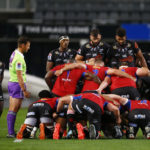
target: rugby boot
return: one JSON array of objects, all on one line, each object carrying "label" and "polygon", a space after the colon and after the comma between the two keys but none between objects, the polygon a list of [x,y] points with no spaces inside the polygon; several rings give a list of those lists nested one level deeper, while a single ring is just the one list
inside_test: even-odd
[{"label": "rugby boot", "polygon": [[60,137],[60,124],[58,123],[56,123],[53,135],[53,139],[59,139]]},{"label": "rugby boot", "polygon": [[78,139],[82,139],[80,140],[85,139],[85,136],[83,126],[79,123],[77,123],[76,126],[78,134]]},{"label": "rugby boot", "polygon": [[22,139],[23,137],[23,133],[27,126],[28,125],[25,124],[21,125],[21,127],[18,133],[17,134],[16,138],[18,139]]},{"label": "rugby boot", "polygon": [[95,126],[92,124],[90,124],[89,131],[89,138],[92,139],[96,139],[96,134],[97,136]]}]

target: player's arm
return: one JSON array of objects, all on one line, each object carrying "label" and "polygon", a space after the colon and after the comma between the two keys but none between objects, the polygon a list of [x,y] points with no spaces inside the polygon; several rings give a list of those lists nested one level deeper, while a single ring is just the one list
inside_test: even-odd
[{"label": "player's arm", "polygon": [[22,70],[16,70],[17,77],[19,85],[20,85],[21,89],[22,90],[25,97],[28,98],[30,97],[30,94],[26,89],[23,78],[22,74]]},{"label": "player's arm", "polygon": [[136,55],[137,59],[141,60],[140,61],[141,66],[144,67],[148,68],[146,61],[143,55],[141,50],[139,50]]},{"label": "player's arm", "polygon": [[85,61],[83,61],[84,57],[84,56],[77,54],[75,58],[76,62],[85,63]]},{"label": "player's arm", "polygon": [[57,107],[57,112],[59,112],[64,108],[62,107],[66,104],[72,103],[71,102],[73,98],[72,96],[67,96],[63,97],[59,98],[59,99]]},{"label": "player's arm", "polygon": [[61,75],[64,71],[71,70],[77,68],[82,69],[86,69],[86,65],[82,63],[74,63],[70,64],[66,64],[62,69],[56,71],[55,74],[57,76]]},{"label": "player's arm", "polygon": [[150,72],[150,70],[148,68],[144,67],[140,68],[138,68],[136,72],[136,75],[139,76],[148,76]]},{"label": "player's arm", "polygon": [[53,68],[54,63],[49,61],[47,61],[46,68],[46,72],[47,72],[51,69]]},{"label": "player's arm", "polygon": [[101,93],[111,82],[111,81],[110,77],[106,76],[104,80],[102,82],[97,90],[100,95]]},{"label": "player's arm", "polygon": [[118,76],[132,79],[133,81],[137,81],[136,80],[134,77],[123,71],[116,69],[109,68],[107,71],[107,75],[114,75]]},{"label": "player's arm", "polygon": [[47,72],[45,76],[45,79],[46,83],[51,91],[52,88],[52,81],[51,83],[53,76],[54,78],[54,71],[51,70]]},{"label": "player's arm", "polygon": [[118,95],[114,94],[103,94],[102,96],[105,100],[114,102],[116,105],[117,103],[116,102],[118,101],[123,105],[125,105],[127,103],[128,99],[126,98],[124,98]]}]

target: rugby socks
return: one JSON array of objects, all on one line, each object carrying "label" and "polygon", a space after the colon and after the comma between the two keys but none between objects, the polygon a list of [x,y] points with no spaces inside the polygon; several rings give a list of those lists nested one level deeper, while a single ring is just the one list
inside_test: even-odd
[{"label": "rugby socks", "polygon": [[68,110],[67,113],[67,121],[69,129],[69,130],[73,130],[74,129],[73,125],[74,127],[74,112],[72,110]]},{"label": "rugby socks", "polygon": [[12,111],[8,111],[7,118],[8,134],[10,135],[14,135],[15,134],[14,127],[16,118],[16,114],[18,113]]}]

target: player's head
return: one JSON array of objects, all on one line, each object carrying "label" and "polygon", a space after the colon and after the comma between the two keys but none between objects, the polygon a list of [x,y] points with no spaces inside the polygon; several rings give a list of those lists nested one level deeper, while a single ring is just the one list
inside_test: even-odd
[{"label": "player's head", "polygon": [[122,28],[118,28],[116,31],[116,41],[121,45],[123,45],[125,43],[126,39],[126,30]]},{"label": "player's head", "polygon": [[41,91],[40,91],[38,95],[40,99],[41,98],[51,98],[52,97],[51,93],[47,90],[43,90]]},{"label": "player's head", "polygon": [[62,35],[59,39],[60,46],[63,50],[64,49],[68,48],[69,42],[70,40],[68,36],[64,35],[63,37]]},{"label": "player's head", "polygon": [[101,35],[99,30],[97,29],[93,29],[92,31],[91,29],[90,35],[90,39],[93,45],[97,45],[100,41],[101,39]]},{"label": "player's head", "polygon": [[120,62],[119,65],[119,69],[127,68],[129,65],[129,63],[127,62]]},{"label": "player's head", "polygon": [[19,47],[22,51],[24,53],[28,52],[28,51],[30,48],[30,42],[29,38],[25,37],[26,36],[22,36],[18,38],[18,49]]}]

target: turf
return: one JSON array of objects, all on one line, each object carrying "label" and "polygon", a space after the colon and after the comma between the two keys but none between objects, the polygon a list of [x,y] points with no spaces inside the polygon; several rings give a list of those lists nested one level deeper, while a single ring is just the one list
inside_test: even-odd
[{"label": "turf", "polygon": [[[8,109],[4,109],[4,111],[0,119],[0,150],[48,150],[80,150],[78,149],[87,150],[131,150],[149,150],[150,148],[150,141],[143,138],[141,131],[138,134],[138,138],[134,140],[121,139],[121,140],[114,139],[110,140],[111,139],[90,140],[50,140],[28,139],[24,139],[22,142],[18,143],[14,143],[14,139],[10,139],[6,138],[7,132],[7,125],[6,118]],[[20,125],[22,124],[24,120],[26,115],[27,109],[21,109],[18,114],[17,116],[16,123],[15,127],[16,131],[19,130]]]}]

